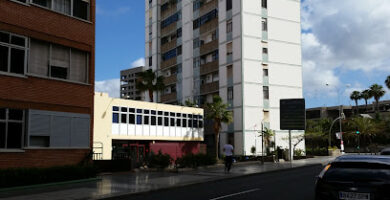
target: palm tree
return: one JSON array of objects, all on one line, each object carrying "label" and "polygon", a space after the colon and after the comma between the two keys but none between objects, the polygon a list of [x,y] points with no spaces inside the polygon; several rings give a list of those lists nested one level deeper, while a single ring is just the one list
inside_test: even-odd
[{"label": "palm tree", "polygon": [[367,105],[368,99],[372,98],[372,97],[369,90],[367,89],[361,92],[361,99],[362,97],[365,101],[365,109],[367,113]]},{"label": "palm tree", "polygon": [[379,101],[382,96],[384,96],[385,92],[383,88],[383,86],[376,84],[374,84],[370,86],[369,90],[372,97],[374,97],[376,104],[375,110],[378,112],[379,110]]},{"label": "palm tree", "polygon": [[150,102],[153,102],[154,98],[153,97],[153,92],[157,91],[161,91],[165,89],[164,78],[163,76],[157,76],[155,72],[152,71],[152,69],[147,69],[149,70],[144,71],[139,74],[139,79],[137,79],[136,84],[136,88],[141,92],[148,91]]},{"label": "palm tree", "polygon": [[218,154],[219,140],[219,136],[221,129],[222,123],[229,124],[233,121],[232,112],[228,110],[227,109],[228,105],[223,103],[223,102],[220,96],[216,95],[213,98],[213,102],[211,103],[207,103],[206,106],[206,118],[212,120],[213,120],[213,127],[215,135],[215,139],[216,157],[218,161]]},{"label": "palm tree", "polygon": [[386,86],[390,89],[390,75],[388,76],[387,77],[385,81]]},{"label": "palm tree", "polygon": [[356,107],[355,107],[357,115],[358,113],[358,100],[361,99],[361,93],[358,91],[353,91],[350,96],[350,99],[355,101]]}]

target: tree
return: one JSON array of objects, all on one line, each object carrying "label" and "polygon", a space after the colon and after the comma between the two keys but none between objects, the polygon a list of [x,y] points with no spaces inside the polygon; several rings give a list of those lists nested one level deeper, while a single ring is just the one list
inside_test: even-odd
[{"label": "tree", "polygon": [[372,97],[369,90],[367,89],[361,92],[361,98],[365,100],[365,109],[367,113],[367,105],[368,99],[372,98]]},{"label": "tree", "polygon": [[192,100],[187,99],[184,104],[185,106],[190,107],[197,107],[197,104],[196,103],[191,101]]},{"label": "tree", "polygon": [[223,102],[220,96],[216,95],[213,98],[213,102],[211,103],[207,103],[206,106],[206,118],[209,119],[213,120],[213,127],[215,135],[215,140],[216,156],[217,160],[219,159],[218,155],[219,140],[219,136],[221,129],[222,123],[229,124],[233,121],[232,112],[228,110],[227,109],[228,105],[223,103]]},{"label": "tree", "polygon": [[390,89],[390,75],[388,76],[387,77],[385,81],[385,85]]},{"label": "tree", "polygon": [[356,104],[355,110],[356,108],[356,112],[358,115],[358,100],[361,99],[361,93],[358,91],[353,91],[350,96],[350,99],[355,101],[355,106]]},{"label": "tree", "polygon": [[163,76],[157,76],[155,72],[152,71],[152,69],[147,69],[149,70],[144,71],[139,74],[139,79],[137,79],[136,84],[136,88],[141,92],[148,91],[150,102],[153,102],[154,98],[153,97],[153,92],[158,91],[162,91],[165,89],[164,78]]},{"label": "tree", "polygon": [[383,88],[383,86],[376,84],[372,84],[374,85],[371,85],[369,89],[370,93],[371,96],[374,97],[376,104],[375,109],[377,113],[379,110],[379,102],[380,98],[384,96],[385,92]]}]

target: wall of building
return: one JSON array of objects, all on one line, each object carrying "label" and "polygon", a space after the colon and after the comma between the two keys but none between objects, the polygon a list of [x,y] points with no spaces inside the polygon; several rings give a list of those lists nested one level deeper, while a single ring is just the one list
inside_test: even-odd
[{"label": "wall of building", "polygon": [[[0,73],[0,108],[11,108],[22,109],[26,114],[31,110],[63,112],[79,114],[86,114],[93,117],[94,68],[95,34],[95,0],[90,1],[90,9],[89,21],[79,19],[31,4],[24,4],[13,1],[3,0],[0,3],[0,31],[20,35],[26,37],[29,45],[31,38],[49,43],[61,45],[74,49],[81,50],[88,53],[87,76],[87,82],[83,83],[70,80],[64,80],[46,77],[42,77],[29,73],[27,64],[24,74]],[[1,168],[16,167],[46,167],[56,165],[76,164],[81,161],[90,150],[91,146],[80,148],[57,148],[45,147],[33,148],[26,144],[22,144],[25,146],[21,149],[14,149],[0,150]],[[92,144],[93,120],[90,120],[89,140],[89,144]],[[30,60],[28,53],[26,58]],[[23,134],[27,134],[27,129]]]}]

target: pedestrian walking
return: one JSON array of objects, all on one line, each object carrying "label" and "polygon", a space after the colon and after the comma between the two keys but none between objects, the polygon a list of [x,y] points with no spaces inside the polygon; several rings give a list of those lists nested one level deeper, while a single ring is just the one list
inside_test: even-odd
[{"label": "pedestrian walking", "polygon": [[233,159],[233,149],[234,151],[233,145],[230,144],[230,142],[226,144],[225,144],[223,148],[223,150],[225,157],[225,172],[229,173],[232,165]]}]

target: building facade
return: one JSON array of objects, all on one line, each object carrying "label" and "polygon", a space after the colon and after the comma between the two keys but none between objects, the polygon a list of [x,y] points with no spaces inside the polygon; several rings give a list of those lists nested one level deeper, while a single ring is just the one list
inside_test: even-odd
[{"label": "building facade", "polygon": [[94,159],[105,159],[103,160],[130,158],[135,159],[141,162],[147,153],[151,151],[155,153],[159,151],[170,154],[172,158],[176,159],[187,153],[197,153],[201,151],[201,143],[204,139],[203,116],[203,109],[187,107],[130,100],[110,98],[107,93],[95,93],[95,111],[94,144]]},{"label": "building facade", "polygon": [[120,72],[121,81],[120,86],[120,98],[124,99],[139,100],[144,100],[144,96],[143,93],[138,91],[136,87],[136,82],[139,77],[139,73],[143,72],[145,67],[141,66],[133,68],[129,69],[123,70]]},{"label": "building facade", "polygon": [[[252,147],[256,148],[256,156],[263,153],[261,147],[262,141],[258,132],[262,126],[275,131],[276,135],[274,139],[277,146],[288,147],[287,132],[280,130],[279,117],[279,99],[294,98],[302,98],[301,30],[300,25],[300,0],[196,0],[192,1],[182,0],[145,0],[145,7],[145,43],[146,65],[165,76],[167,88],[162,94],[156,96],[156,100],[166,103],[183,103],[187,100],[193,101],[201,106],[206,102],[212,101],[212,95],[219,95],[228,104],[234,115],[234,123],[224,127],[221,136],[221,146],[228,141],[232,141],[235,147],[235,155],[253,155],[251,151]],[[207,143],[212,146],[214,138],[213,133],[206,128],[205,138]],[[293,131],[293,135],[302,136],[303,132]],[[304,150],[304,141],[296,147]]]},{"label": "building facade", "polygon": [[47,167],[57,165],[67,165],[76,164],[83,160],[90,151],[92,146],[93,120],[94,68],[95,36],[95,0],[1,0],[0,5],[0,168],[25,167]]}]

